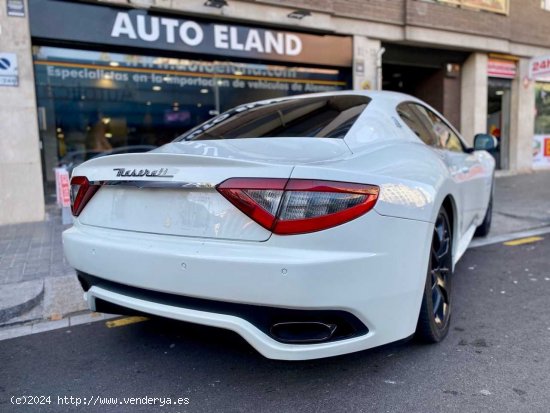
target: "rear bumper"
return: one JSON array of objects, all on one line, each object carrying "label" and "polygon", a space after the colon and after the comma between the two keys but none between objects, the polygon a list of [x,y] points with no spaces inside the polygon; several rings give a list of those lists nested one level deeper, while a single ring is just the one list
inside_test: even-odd
[{"label": "rear bumper", "polygon": [[[256,327],[244,319],[230,315],[199,311],[191,309],[172,306],[139,299],[120,294],[98,287],[92,287],[85,295],[91,309],[95,311],[95,304],[98,299],[140,312],[193,323],[231,330],[240,335],[259,352],[267,358],[285,360],[305,360],[331,356],[364,349],[363,341],[368,335],[324,344],[311,344],[305,345],[280,343],[262,332]],[[342,344],[346,346],[342,351]]]},{"label": "rear bumper", "polygon": [[95,309],[96,299],[139,311],[175,319],[234,330],[267,358],[294,360],[327,357],[370,348],[410,336],[415,331],[425,279],[432,226],[425,222],[378,216],[374,211],[351,223],[307,236],[273,237],[268,242],[243,242],[197,239],[111,230],[77,224],[63,233],[64,249],[70,264],[80,271],[114,283],[160,293],[225,303],[310,311],[341,311],[354,317],[369,329],[361,334],[339,340],[316,344],[287,344],[276,341],[263,329],[245,317],[209,308],[199,309],[128,293],[106,285],[94,285],[85,294],[91,308]]},{"label": "rear bumper", "polygon": [[[128,314],[128,308],[140,312],[150,312],[130,305],[124,305],[105,298],[98,291],[108,292],[131,299],[169,307],[177,314],[179,309],[192,310],[205,314],[209,313],[236,317],[249,323],[264,334],[273,338],[277,341],[287,343],[310,344],[314,342],[324,342],[348,339],[369,333],[367,327],[352,314],[338,310],[301,310],[208,300],[198,298],[147,290],[116,283],[87,274],[78,271],[78,277],[84,290],[88,293],[89,304],[96,311],[111,313]],[[281,330],[281,323],[286,324],[291,323],[294,328],[298,323],[302,329],[309,325],[321,323],[336,327],[329,338],[324,335],[322,339],[308,338],[303,334],[299,337],[281,337],[272,331],[272,327],[277,324]]]}]

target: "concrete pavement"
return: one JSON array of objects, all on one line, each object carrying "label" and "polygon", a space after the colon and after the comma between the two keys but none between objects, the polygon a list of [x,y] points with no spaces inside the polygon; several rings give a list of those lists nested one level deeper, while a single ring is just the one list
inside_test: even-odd
[{"label": "concrete pavement", "polygon": [[550,225],[550,171],[540,171],[527,174],[497,177],[495,190],[493,224],[490,235],[491,236],[537,228]]},{"label": "concrete pavement", "polygon": [[43,320],[58,320],[69,314],[85,310],[81,292],[73,270],[65,260],[62,250],[61,232],[69,226],[62,225],[60,210],[53,206],[47,208],[46,220],[41,222],[0,226],[0,327],[18,326]]}]

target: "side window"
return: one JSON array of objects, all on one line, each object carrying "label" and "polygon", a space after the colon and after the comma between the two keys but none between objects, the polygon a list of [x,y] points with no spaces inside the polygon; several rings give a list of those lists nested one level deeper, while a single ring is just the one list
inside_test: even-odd
[{"label": "side window", "polygon": [[453,130],[437,115],[423,106],[419,105],[415,105],[415,107],[419,113],[419,115],[429,123],[435,138],[435,147],[457,152],[463,152],[463,147],[461,141]]},{"label": "side window", "polygon": [[431,133],[421,121],[409,103],[401,103],[397,108],[397,112],[400,117],[403,121],[424,143],[428,145],[433,146],[433,137]]}]

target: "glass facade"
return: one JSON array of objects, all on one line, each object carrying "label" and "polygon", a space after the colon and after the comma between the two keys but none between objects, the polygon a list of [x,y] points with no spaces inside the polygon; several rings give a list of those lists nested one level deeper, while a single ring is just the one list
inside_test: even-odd
[{"label": "glass facade", "polygon": [[488,94],[487,107],[488,111],[487,118],[487,132],[496,137],[498,141],[498,146],[490,152],[496,160],[496,168],[506,170],[509,168],[509,160],[510,142],[509,144],[510,128],[511,100],[512,88],[512,79],[488,77]]},{"label": "glass facade", "polygon": [[533,142],[533,168],[550,168],[550,79],[545,78],[544,81],[537,82],[535,85],[535,132]]},{"label": "glass facade", "polygon": [[535,85],[535,105],[536,109],[535,116],[535,134],[541,135],[546,134],[546,135],[550,134],[550,83],[537,82]]},{"label": "glass facade", "polygon": [[258,64],[230,61],[196,60],[38,46],[34,46],[33,52],[46,196],[46,202],[54,201],[55,181],[54,168],[61,164],[67,165],[69,169],[88,159],[110,153],[143,152],[169,142],[191,128],[237,105],[254,101],[298,94],[344,89],[349,88],[350,69],[316,68],[277,64]]}]

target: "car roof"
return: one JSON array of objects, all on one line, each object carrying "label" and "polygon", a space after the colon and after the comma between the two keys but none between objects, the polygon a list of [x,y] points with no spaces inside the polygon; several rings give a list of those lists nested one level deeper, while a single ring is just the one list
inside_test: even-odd
[{"label": "car roof", "polygon": [[387,103],[392,103],[396,106],[400,103],[406,101],[415,101],[424,104],[426,103],[413,96],[399,92],[376,90],[337,90],[339,91],[334,91],[315,93],[287,96],[279,98],[263,100],[259,102],[270,102],[286,100],[295,100],[319,97],[326,97],[348,95],[364,96],[376,101],[384,101]]}]

